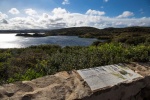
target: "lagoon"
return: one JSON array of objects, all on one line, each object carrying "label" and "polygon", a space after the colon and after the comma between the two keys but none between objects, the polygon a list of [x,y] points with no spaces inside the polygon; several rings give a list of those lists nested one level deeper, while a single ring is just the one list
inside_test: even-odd
[{"label": "lagoon", "polygon": [[91,38],[80,38],[77,36],[55,36],[39,37],[26,37],[14,36],[17,34],[0,34],[0,48],[23,48],[35,45],[50,44],[55,45],[59,45],[63,47],[68,46],[87,46],[91,45],[94,41],[97,41],[97,39]]}]

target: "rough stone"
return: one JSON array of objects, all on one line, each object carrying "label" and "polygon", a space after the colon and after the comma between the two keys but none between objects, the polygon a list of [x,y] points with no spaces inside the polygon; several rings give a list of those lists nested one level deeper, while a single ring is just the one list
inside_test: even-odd
[{"label": "rough stone", "polygon": [[0,87],[0,100],[67,100],[80,99],[88,95],[92,94],[92,93],[90,89],[86,83],[78,77],[78,74],[74,71],[73,71],[70,73],[69,73],[65,71],[64,72],[60,72],[54,75],[51,75],[35,79],[31,81],[16,82],[14,83],[9,84],[5,84]]},{"label": "rough stone", "polygon": [[[7,84],[0,86],[0,100],[76,100],[80,99],[87,100],[150,100],[150,62],[145,63],[141,63],[131,62],[133,63],[125,64],[125,65],[134,72],[137,73],[142,76],[142,78],[136,79],[129,82],[125,82],[117,83],[117,85],[108,86],[107,88],[99,89],[97,91],[93,91],[90,87],[86,81],[77,71],[73,71],[67,72],[66,71],[60,72],[54,75],[51,75],[39,78],[29,81],[18,82]],[[126,75],[126,72],[122,71],[117,72]]]}]

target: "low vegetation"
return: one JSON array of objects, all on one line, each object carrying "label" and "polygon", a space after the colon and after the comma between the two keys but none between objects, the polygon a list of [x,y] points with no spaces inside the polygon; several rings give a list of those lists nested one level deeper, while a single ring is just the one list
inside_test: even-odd
[{"label": "low vegetation", "polygon": [[52,35],[66,35],[77,36],[85,38],[96,38],[102,40],[106,40],[110,42],[117,42],[124,43],[132,45],[145,44],[150,44],[150,27],[135,27],[119,28],[111,28],[113,27],[103,29],[99,29],[91,27],[76,27],[72,28],[68,28],[62,29],[58,29],[47,32],[46,33],[47,36]]},{"label": "low vegetation", "polygon": [[[141,27],[119,28],[114,28],[98,29],[90,27],[81,27],[79,28],[70,28],[47,31],[45,35],[47,36],[54,35],[70,35],[89,38],[97,38],[105,41],[103,42],[97,41],[92,44],[91,46],[85,47],[76,46],[72,47],[68,47],[68,46],[63,48],[59,46],[55,45],[48,45],[32,46],[27,48],[13,49],[0,49],[0,84],[8,83],[18,81],[26,80],[30,80],[35,78],[53,74],[60,71],[67,71],[87,68],[105,65],[117,63],[132,62],[132,61],[145,62],[150,61],[150,28],[148,27]],[[121,72],[124,73],[125,75],[125,72]]]},{"label": "low vegetation", "polygon": [[104,43],[96,46],[82,47],[77,46],[73,47],[66,47],[62,48],[59,46],[54,45],[50,45],[32,46],[27,48],[13,49],[0,49],[0,84],[8,83],[18,81],[26,80],[30,80],[39,77],[53,74],[59,71],[69,71],[75,69],[80,69],[111,64],[135,61],[141,61],[143,62],[150,61],[150,45],[146,45],[142,44],[138,45],[128,45],[120,43],[115,43],[111,42],[113,43]]}]

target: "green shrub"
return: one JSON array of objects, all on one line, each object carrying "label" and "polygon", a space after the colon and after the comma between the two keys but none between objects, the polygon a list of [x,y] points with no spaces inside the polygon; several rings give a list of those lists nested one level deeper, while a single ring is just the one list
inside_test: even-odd
[{"label": "green shrub", "polygon": [[144,61],[142,62],[150,61],[150,45],[146,45],[142,44],[136,46],[128,45],[120,43],[103,43],[103,44],[96,46],[83,47],[77,46],[72,47],[66,46],[68,47],[61,48],[58,46],[52,46],[48,45],[40,46],[36,46],[22,49],[18,49],[0,50],[0,54],[1,59],[0,66],[0,84],[11,82],[26,80],[30,80],[42,76],[54,74],[59,71],[69,71],[75,69],[75,70],[94,67],[99,66],[111,64],[127,62],[136,61]]}]

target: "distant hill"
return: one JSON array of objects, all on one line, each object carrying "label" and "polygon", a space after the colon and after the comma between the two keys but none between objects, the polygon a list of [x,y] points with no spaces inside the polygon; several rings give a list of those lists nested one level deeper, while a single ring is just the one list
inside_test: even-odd
[{"label": "distant hill", "polygon": [[108,39],[114,42],[120,42],[125,43],[132,44],[136,45],[142,43],[150,43],[150,27],[134,27],[118,28],[114,28],[112,27],[103,29],[99,29],[92,27],[74,27],[70,28],[66,28],[53,30],[46,32],[47,37],[48,36],[53,35],[60,35],[77,36],[87,38],[93,38],[104,39]]},{"label": "distant hill", "polygon": [[140,32],[148,34],[150,33],[150,27],[135,27],[119,28],[115,28],[109,27],[111,28],[100,29],[92,27],[70,27],[72,28],[67,28],[59,29],[51,30],[47,32],[46,31],[46,35],[62,35],[77,36],[90,37],[105,36],[110,35],[114,35],[118,34],[117,35],[127,32]]},{"label": "distant hill", "polygon": [[103,29],[100,29],[92,27],[70,27],[72,28],[55,29],[52,30],[48,29],[36,29],[20,30],[0,30],[0,33],[45,33],[44,37],[45,36],[51,36],[62,35],[73,36],[77,36],[85,38],[93,38],[109,40],[111,42],[118,42],[130,44],[136,45],[142,43],[150,44],[150,27],[133,27],[119,28],[115,28],[111,27]]},{"label": "distant hill", "polygon": [[101,30],[93,27],[70,27],[72,28],[68,28],[58,29],[52,30],[48,32],[45,33],[48,35],[65,35],[74,36],[78,36],[83,35],[89,33],[94,33],[99,34],[100,31]]}]

